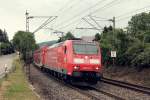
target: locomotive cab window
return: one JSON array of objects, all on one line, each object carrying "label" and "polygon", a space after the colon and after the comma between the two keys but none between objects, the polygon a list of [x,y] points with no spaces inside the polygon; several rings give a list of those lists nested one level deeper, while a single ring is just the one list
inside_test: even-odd
[{"label": "locomotive cab window", "polygon": [[94,44],[73,44],[74,53],[77,54],[98,54],[98,50],[99,51],[97,46]]}]

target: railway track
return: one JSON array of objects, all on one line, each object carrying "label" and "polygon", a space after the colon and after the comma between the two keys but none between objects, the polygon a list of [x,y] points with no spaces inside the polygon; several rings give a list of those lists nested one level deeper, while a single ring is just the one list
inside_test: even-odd
[{"label": "railway track", "polygon": [[115,99],[116,100],[126,100],[123,98],[110,93],[99,89],[95,87],[91,87],[91,88],[99,93],[101,93]]},{"label": "railway track", "polygon": [[102,78],[101,81],[105,83],[117,86],[129,89],[133,90],[137,92],[139,92],[150,95],[150,88],[148,87],[141,86],[129,83],[115,80],[106,78]]},{"label": "railway track", "polygon": [[81,87],[75,86],[65,82],[58,78],[52,75],[47,71],[42,71],[38,68],[36,66],[36,68],[46,75],[48,77],[50,77],[56,81],[60,83],[64,86],[66,86],[74,90],[78,91],[78,92],[91,98],[94,100],[101,100],[101,98],[99,94],[102,94],[110,98],[113,98],[115,100],[126,100],[118,96],[112,94],[98,89],[94,87]]},{"label": "railway track", "polygon": [[[87,89],[81,89],[81,86],[80,88],[70,85],[69,86],[69,87],[75,90],[76,90],[81,93],[89,97],[90,97],[95,100],[102,100],[101,96],[98,94],[102,94],[109,97],[114,99],[115,100],[126,100],[124,98],[114,95],[105,91],[103,91],[94,87],[89,87],[91,86],[87,87],[84,87],[85,88]],[[67,85],[68,87],[68,84]],[[93,92],[94,92],[94,93],[93,94]],[[83,87],[82,87],[82,88],[83,88]]]},{"label": "railway track", "polygon": [[[100,96],[96,94],[102,94],[106,96],[108,96],[116,100],[126,100],[118,96],[112,94],[108,92],[103,91],[94,87],[84,87],[84,90],[82,86],[82,89],[81,87],[77,87],[72,85],[68,83],[66,83],[63,81],[59,79],[54,76],[50,75],[50,77],[51,77],[57,81],[62,83],[63,85],[75,90],[83,94],[84,95],[85,95],[93,99],[94,100],[101,100]],[[93,93],[94,90],[95,93]]]}]

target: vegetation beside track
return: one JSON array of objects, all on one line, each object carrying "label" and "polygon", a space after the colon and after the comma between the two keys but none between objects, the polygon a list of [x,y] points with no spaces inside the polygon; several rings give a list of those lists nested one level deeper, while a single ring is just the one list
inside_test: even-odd
[{"label": "vegetation beside track", "polygon": [[1,93],[0,99],[3,98],[1,99],[8,100],[38,100],[38,98],[33,92],[29,86],[28,82],[27,81],[24,73],[23,72],[20,60],[18,59],[16,60],[14,60],[13,65],[14,67],[15,65],[15,70],[14,72],[9,74],[7,78],[3,79],[2,83],[1,81],[0,84],[1,82],[0,89],[0,95]]}]

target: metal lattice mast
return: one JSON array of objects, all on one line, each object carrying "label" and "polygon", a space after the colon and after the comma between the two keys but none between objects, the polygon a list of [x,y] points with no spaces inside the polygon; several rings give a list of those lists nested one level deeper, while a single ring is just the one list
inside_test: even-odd
[{"label": "metal lattice mast", "polygon": [[26,32],[29,32],[29,13],[27,11],[27,9],[25,14],[26,16]]}]

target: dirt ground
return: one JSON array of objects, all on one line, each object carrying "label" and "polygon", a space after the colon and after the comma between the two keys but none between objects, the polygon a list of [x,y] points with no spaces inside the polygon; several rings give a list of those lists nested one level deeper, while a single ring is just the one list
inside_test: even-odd
[{"label": "dirt ground", "polygon": [[139,85],[150,87],[150,68],[146,68],[141,71],[140,72],[135,69],[135,67],[111,67],[107,68],[104,68],[103,74],[104,76],[105,77],[118,80],[121,81],[123,81]]}]

